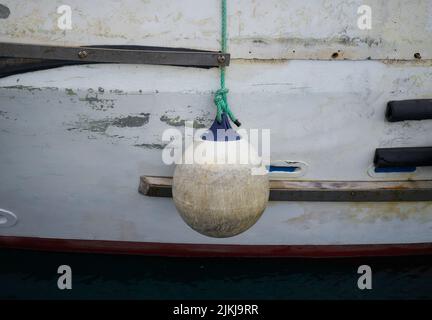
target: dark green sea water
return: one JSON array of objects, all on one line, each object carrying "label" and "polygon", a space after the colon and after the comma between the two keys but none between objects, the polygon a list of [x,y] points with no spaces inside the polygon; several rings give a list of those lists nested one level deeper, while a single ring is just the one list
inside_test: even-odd
[{"label": "dark green sea water", "polygon": [[[170,258],[135,256],[57,253],[12,250],[1,249],[0,254],[0,299],[432,299],[432,257],[376,258],[312,260],[298,259],[226,259]],[[358,277],[357,268],[364,264],[370,265],[373,273],[372,290],[359,290],[357,286]],[[59,265],[69,265],[72,269],[72,290],[58,290],[57,285],[57,269]]]}]

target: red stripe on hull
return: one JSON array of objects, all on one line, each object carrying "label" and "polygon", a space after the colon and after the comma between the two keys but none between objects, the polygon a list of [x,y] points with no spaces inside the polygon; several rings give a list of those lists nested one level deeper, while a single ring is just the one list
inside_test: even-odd
[{"label": "red stripe on hull", "polygon": [[0,248],[8,248],[63,252],[101,253],[112,254],[146,255],[176,257],[291,257],[314,258],[358,257],[369,256],[394,256],[417,255],[432,255],[432,243],[395,244],[335,245],[240,245],[168,243],[93,240],[59,239],[27,237],[0,236]]}]

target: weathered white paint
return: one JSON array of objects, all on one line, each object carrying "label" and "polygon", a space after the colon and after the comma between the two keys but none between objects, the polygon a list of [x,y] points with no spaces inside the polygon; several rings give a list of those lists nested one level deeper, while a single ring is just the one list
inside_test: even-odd
[{"label": "weathered white paint", "polygon": [[[253,227],[243,234],[230,239],[209,239],[191,230],[176,213],[172,199],[144,197],[137,192],[139,175],[173,175],[173,167],[164,165],[161,160],[160,140],[162,131],[183,120],[199,118],[200,123],[210,124],[215,112],[211,92],[217,85],[217,71],[153,66],[100,65],[67,67],[15,76],[0,80],[0,145],[2,149],[0,156],[0,206],[11,210],[20,216],[20,222],[13,227],[0,229],[2,235],[142,241],[200,243],[288,244],[402,243],[431,241],[432,203],[297,203],[271,202],[263,216]],[[309,167],[302,179],[315,180],[374,180],[366,173],[372,162],[374,148],[381,146],[431,145],[432,122],[428,121],[390,124],[384,120],[385,104],[390,99],[430,98],[432,73],[428,64],[386,64],[372,61],[350,62],[297,61],[274,63],[250,63],[239,61],[231,65],[229,74],[230,100],[233,109],[247,128],[271,128],[272,160],[286,159],[304,161]],[[136,127],[123,126],[128,117],[144,117],[148,116],[148,122]],[[420,174],[412,174],[410,178],[431,179],[431,169],[426,169]]]},{"label": "weathered white paint", "polygon": [[[176,213],[172,199],[144,197],[137,192],[139,175],[173,175],[173,168],[161,162],[162,131],[181,124],[183,120],[196,119],[201,126],[209,125],[215,113],[211,94],[218,86],[218,71],[175,67],[124,65],[89,65],[68,67],[13,76],[0,80],[0,207],[13,211],[21,219],[13,227],[0,229],[0,235],[163,242],[263,244],[348,244],[432,242],[432,202],[400,203],[309,203],[271,202],[262,218],[248,232],[229,239],[212,239],[199,235],[186,226]],[[432,76],[431,61],[346,61],[276,60],[282,58],[310,58],[327,59],[333,51],[341,50],[341,58],[363,59],[367,57],[411,59],[414,52],[420,52],[423,58],[431,58],[430,25],[430,5],[428,1],[370,1],[375,22],[371,31],[356,30],[357,8],[363,1],[254,1],[232,0],[230,4],[230,52],[236,57],[229,68],[227,82],[230,89],[229,100],[233,110],[246,128],[271,128],[271,161],[286,160],[303,162],[308,165],[301,180],[383,180],[402,179],[390,174],[374,176],[368,173],[376,147],[419,146],[431,145],[432,121],[389,123],[384,120],[385,104],[390,100],[432,97]],[[43,0],[38,2],[2,0],[11,10],[10,18],[0,20],[0,41],[64,44],[133,44],[218,49],[219,27],[218,2],[193,0],[173,2],[157,1],[75,1],[73,8],[73,30],[64,32],[56,30],[56,8],[63,2]],[[403,179],[432,179],[432,169],[425,168],[403,177]]]},{"label": "weathered white paint", "polygon": [[[371,61],[358,62],[342,61],[293,61],[274,63],[259,63],[237,62],[230,67],[228,77],[230,92],[229,100],[232,108],[246,128],[271,129],[271,160],[288,160],[308,163],[307,172],[300,178],[310,180],[380,180],[399,179],[390,175],[373,178],[368,173],[376,147],[431,146],[432,121],[389,123],[384,118],[386,103],[390,100],[432,97],[432,70],[427,63],[388,64]],[[0,80],[3,103],[1,110],[6,113],[0,118],[2,128],[18,134],[20,130],[32,131],[38,137],[43,137],[48,132],[55,131],[60,141],[74,137],[86,143],[88,137],[102,143],[129,146],[140,145],[157,148],[165,145],[161,139],[163,130],[171,127],[169,123],[181,125],[182,120],[197,120],[201,126],[210,125],[215,113],[215,107],[212,101],[212,90],[218,87],[217,71],[174,67],[119,65],[93,65],[62,68],[15,76]],[[148,123],[141,127],[115,125],[115,120],[130,117],[148,117]],[[147,173],[155,175],[173,175],[159,159],[152,164],[155,169]],[[432,179],[432,168],[424,168],[408,177],[415,179]],[[6,117],[20,120],[12,121]]]},{"label": "weathered white paint", "polygon": [[[358,16],[357,9],[366,3],[362,0],[310,0],[306,1],[290,0],[230,0],[228,8],[230,51],[234,58],[248,58],[271,59],[294,58],[330,59],[333,53],[338,52],[340,59],[387,59],[413,59],[413,54],[419,52],[424,59],[432,59],[431,28],[431,9],[429,0],[369,0],[366,4],[372,8],[372,30],[361,30],[357,25]],[[135,0],[122,1],[110,0],[76,0],[69,4],[72,9],[72,30],[62,30],[56,26],[61,15],[57,13],[57,8],[66,3],[62,0],[40,0],[36,2],[25,0],[4,0],[1,2],[10,9],[11,13],[8,19],[0,19],[0,41],[56,44],[60,45],[73,44],[127,44],[184,47],[218,50],[220,34],[220,2],[216,0],[149,1]]]}]

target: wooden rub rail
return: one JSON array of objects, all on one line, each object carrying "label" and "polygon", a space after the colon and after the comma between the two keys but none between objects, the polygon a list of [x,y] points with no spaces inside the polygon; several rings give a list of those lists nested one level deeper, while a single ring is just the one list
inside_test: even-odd
[{"label": "wooden rub rail", "polygon": [[[432,180],[416,181],[308,181],[276,180],[270,180],[270,201],[308,201],[343,202],[382,202],[405,201],[432,201]],[[172,197],[172,177],[164,177],[141,176],[140,179],[139,192],[147,196],[158,197]]]}]

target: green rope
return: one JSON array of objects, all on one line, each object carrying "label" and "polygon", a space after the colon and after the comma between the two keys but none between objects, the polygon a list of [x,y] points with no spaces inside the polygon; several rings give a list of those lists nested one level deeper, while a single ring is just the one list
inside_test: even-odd
[{"label": "green rope", "polygon": [[[222,120],[222,113],[226,113],[233,122],[238,126],[240,126],[240,123],[231,111],[227,101],[227,96],[228,90],[225,86],[225,66],[220,66],[220,89],[215,92],[214,102],[217,107],[217,112],[216,119],[220,124]],[[221,52],[226,54],[227,50],[227,0],[221,0],[222,4],[221,17]]]}]

